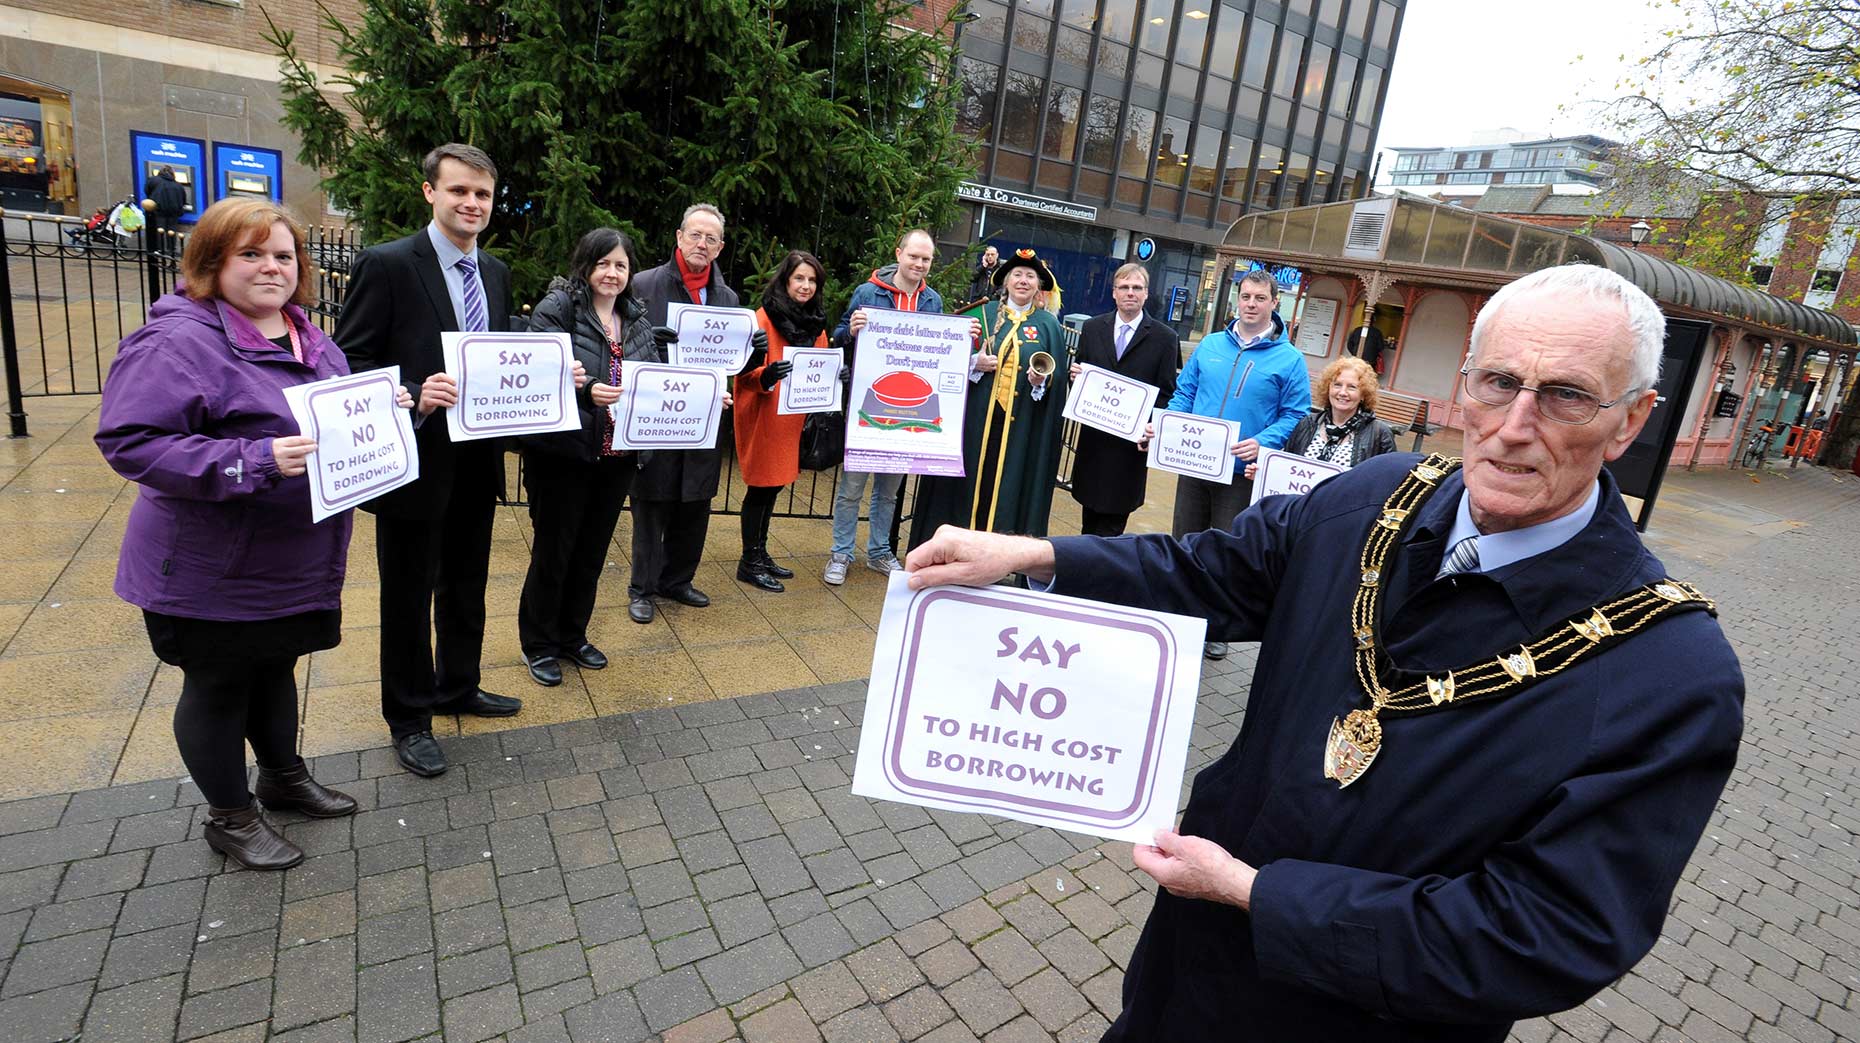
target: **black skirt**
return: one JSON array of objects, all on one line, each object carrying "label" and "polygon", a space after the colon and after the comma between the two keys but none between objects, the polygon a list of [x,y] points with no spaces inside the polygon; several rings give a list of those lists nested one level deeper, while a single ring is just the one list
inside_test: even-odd
[{"label": "black skirt", "polygon": [[161,661],[185,669],[193,665],[223,665],[293,659],[312,652],[335,647],[340,643],[341,609],[311,611],[274,619],[246,621],[215,621],[170,615],[144,610],[144,619],[153,650]]}]

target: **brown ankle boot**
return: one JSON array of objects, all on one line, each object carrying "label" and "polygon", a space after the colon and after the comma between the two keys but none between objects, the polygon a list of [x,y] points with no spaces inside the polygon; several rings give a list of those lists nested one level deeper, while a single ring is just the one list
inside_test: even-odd
[{"label": "brown ankle boot", "polygon": [[294,810],[314,818],[330,818],[351,815],[358,809],[356,801],[345,794],[328,789],[312,778],[304,761],[300,758],[294,767],[274,771],[259,765],[254,794],[270,810]]},{"label": "brown ankle boot", "polygon": [[204,828],[204,836],[210,847],[247,868],[255,870],[285,869],[300,863],[304,858],[303,851],[276,832],[264,818],[255,802],[242,809],[209,808],[209,817]]}]

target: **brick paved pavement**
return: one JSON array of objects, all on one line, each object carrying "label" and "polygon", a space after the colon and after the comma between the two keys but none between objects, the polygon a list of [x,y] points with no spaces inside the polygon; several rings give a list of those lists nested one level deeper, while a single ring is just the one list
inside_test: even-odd
[{"label": "brick paved pavement", "polygon": [[[1152,896],[1123,846],[987,818],[866,802],[847,791],[863,683],[851,682],[447,740],[454,771],[431,781],[402,774],[384,749],[319,758],[316,772],[359,798],[365,810],[351,820],[280,819],[311,858],[283,875],[230,871],[201,843],[199,795],[188,783],[152,782],[0,804],[0,1041],[47,1040],[443,1040],[572,1043],[606,1040],[1064,1040],[1096,1038],[1117,1010],[1121,974]],[[1853,553],[1860,540],[1860,487],[1826,472],[1802,473],[1796,526],[1716,527],[1716,541],[1654,539],[1676,573],[1718,597],[1751,686],[1741,765],[1677,895],[1664,938],[1636,971],[1581,1009],[1518,1026],[1518,1041],[1860,1040],[1860,900],[1855,897],[1859,653],[1851,640]],[[1251,647],[1206,672],[1189,767],[1202,766],[1238,733]]]}]

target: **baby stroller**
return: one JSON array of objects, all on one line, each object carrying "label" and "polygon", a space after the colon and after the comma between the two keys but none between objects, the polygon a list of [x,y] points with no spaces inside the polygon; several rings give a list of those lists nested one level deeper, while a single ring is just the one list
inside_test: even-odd
[{"label": "baby stroller", "polygon": [[140,207],[133,198],[128,198],[107,209],[99,209],[80,227],[65,230],[73,246],[86,250],[93,246],[128,247],[133,245],[135,237],[142,229],[146,219]]}]

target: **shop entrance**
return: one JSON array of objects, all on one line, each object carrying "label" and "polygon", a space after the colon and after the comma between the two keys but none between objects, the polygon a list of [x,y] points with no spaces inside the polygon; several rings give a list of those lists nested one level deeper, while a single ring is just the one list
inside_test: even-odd
[{"label": "shop entrance", "polygon": [[76,213],[76,185],[70,94],[44,84],[0,75],[0,205],[9,210],[70,215]]}]

